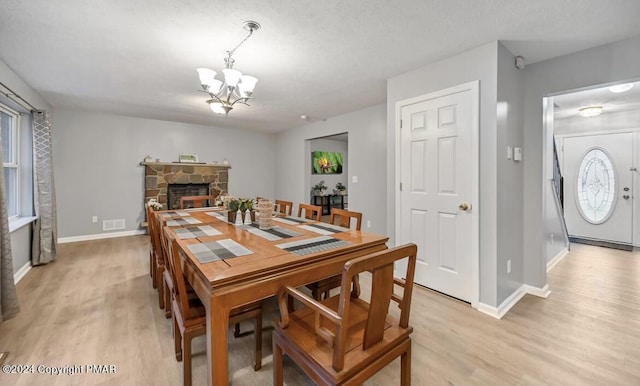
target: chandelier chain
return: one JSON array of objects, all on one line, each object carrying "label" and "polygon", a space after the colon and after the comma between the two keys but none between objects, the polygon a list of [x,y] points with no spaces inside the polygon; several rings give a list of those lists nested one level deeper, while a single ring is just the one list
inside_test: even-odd
[{"label": "chandelier chain", "polygon": [[232,50],[226,51],[228,53],[228,57],[230,60],[232,56],[239,47],[251,37],[253,33],[253,29],[250,29],[249,33],[248,34],[240,43],[235,46]]}]

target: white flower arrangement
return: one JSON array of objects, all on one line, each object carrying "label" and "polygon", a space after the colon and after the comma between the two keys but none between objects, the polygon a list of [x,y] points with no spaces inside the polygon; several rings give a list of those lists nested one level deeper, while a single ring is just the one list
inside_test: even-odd
[{"label": "white flower arrangement", "polygon": [[156,199],[152,198],[147,202],[147,206],[152,208],[154,210],[160,210],[163,208],[163,204],[159,203]]}]

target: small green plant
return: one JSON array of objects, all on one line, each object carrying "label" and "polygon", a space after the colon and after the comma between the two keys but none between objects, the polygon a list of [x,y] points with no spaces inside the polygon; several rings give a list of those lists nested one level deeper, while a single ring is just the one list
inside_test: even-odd
[{"label": "small green plant", "polygon": [[239,209],[240,205],[240,200],[236,199],[230,199],[232,200],[228,201],[227,208],[230,211],[235,212]]},{"label": "small green plant", "polygon": [[322,192],[327,189],[327,185],[326,187],[324,180],[322,180],[317,183],[317,184],[313,186],[313,190],[318,192]]},{"label": "small green plant", "polygon": [[244,212],[248,210],[252,210],[253,208],[253,199],[249,198],[243,198],[239,199],[239,210],[242,212]]},{"label": "small green plant", "polygon": [[335,185],[335,189],[338,191],[343,192],[346,190],[346,186],[345,186],[340,182],[339,182]]}]

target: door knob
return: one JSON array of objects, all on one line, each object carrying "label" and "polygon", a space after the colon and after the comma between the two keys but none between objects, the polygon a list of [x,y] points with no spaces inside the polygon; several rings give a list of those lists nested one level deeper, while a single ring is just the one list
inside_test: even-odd
[{"label": "door knob", "polygon": [[458,208],[463,211],[469,211],[471,207],[471,205],[465,202],[464,202],[460,204]]}]

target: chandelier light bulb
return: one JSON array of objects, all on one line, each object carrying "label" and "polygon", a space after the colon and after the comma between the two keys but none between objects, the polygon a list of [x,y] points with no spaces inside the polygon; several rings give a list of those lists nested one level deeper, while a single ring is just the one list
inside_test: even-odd
[{"label": "chandelier light bulb", "polygon": [[210,109],[215,113],[221,115],[225,115],[226,113],[225,109],[223,108],[222,103],[216,102],[212,102],[214,103],[210,103]]},{"label": "chandelier light bulb", "polygon": [[200,80],[201,85],[206,86],[210,86],[216,81],[215,77],[217,73],[213,70],[206,68],[198,68],[197,70]]}]

